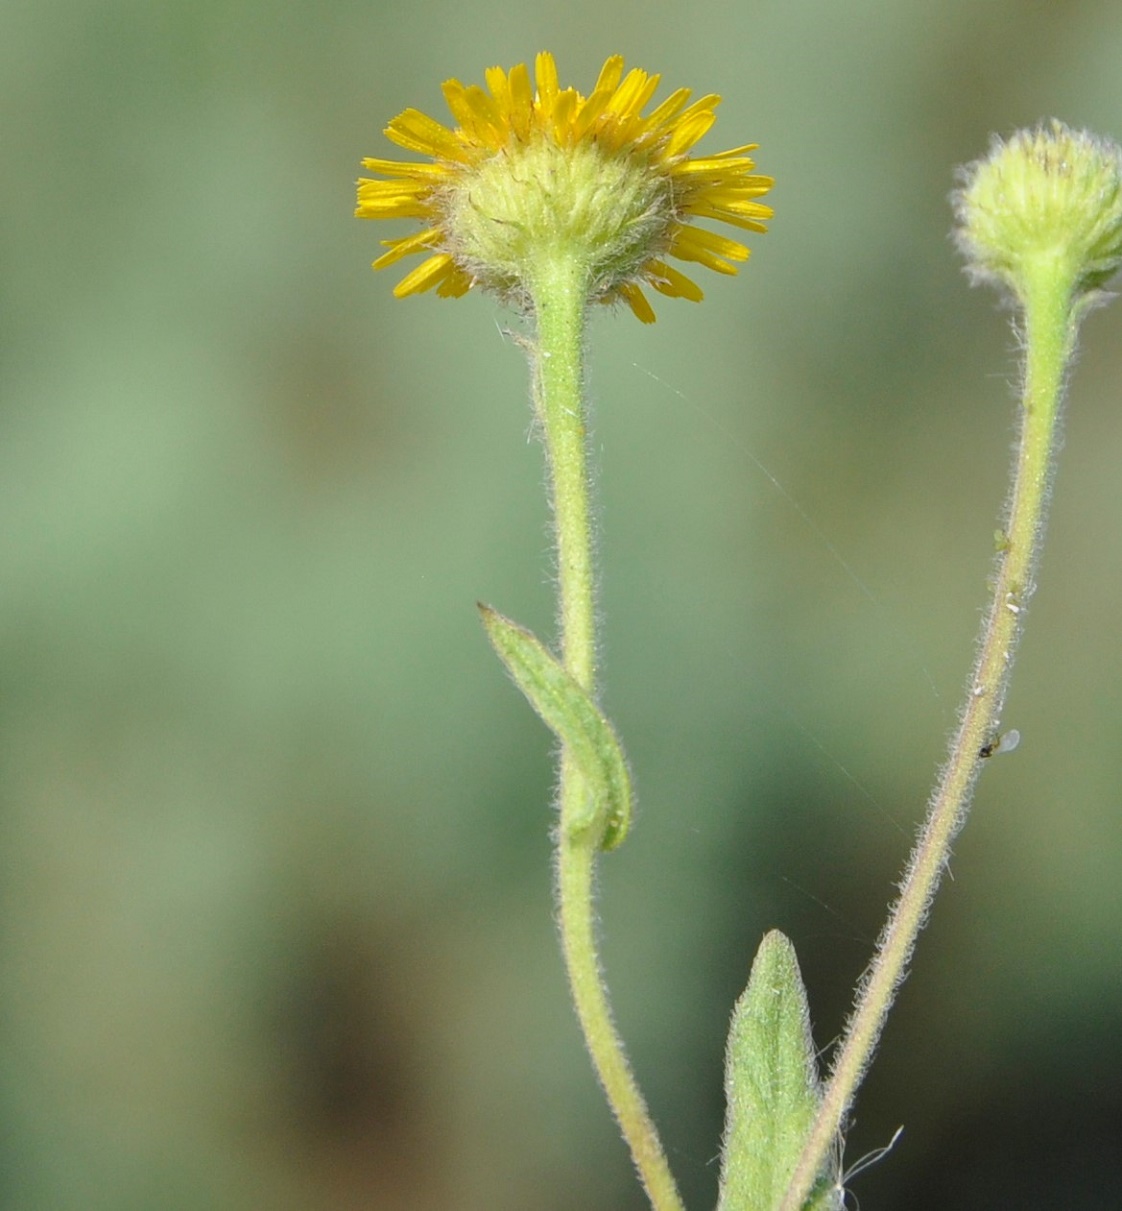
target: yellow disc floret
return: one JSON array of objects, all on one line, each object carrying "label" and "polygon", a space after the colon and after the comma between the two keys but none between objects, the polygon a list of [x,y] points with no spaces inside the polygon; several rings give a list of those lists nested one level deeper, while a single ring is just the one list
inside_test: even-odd
[{"label": "yellow disc floret", "polygon": [[754,174],[749,145],[706,158],[691,158],[690,151],[715,120],[716,95],[690,102],[690,89],[679,89],[644,116],[660,79],[635,68],[624,76],[622,57],[608,59],[590,96],[559,86],[552,55],[537,56],[533,89],[525,65],[486,71],[488,90],[451,80],[444,85],[445,98],[458,125],[452,130],[411,109],[392,120],[385,133],[398,145],[431,158],[418,164],[367,158],[363,166],[387,179],[360,179],[357,216],[367,218],[413,218],[424,224],[419,232],[384,243],[389,250],[374,264],[379,269],[417,252],[428,255],[394,290],[398,297],[434,289],[443,297],[457,297],[478,285],[522,306],[531,306],[536,266],[554,256],[577,258],[583,266],[589,301],[625,301],[645,323],[655,319],[642,284],[669,296],[699,301],[703,292],[691,278],[666,263],[666,256],[732,275],[750,251],[738,241],[692,225],[696,217],[762,233],[773,211],[757,200],[772,188],[772,179]]}]

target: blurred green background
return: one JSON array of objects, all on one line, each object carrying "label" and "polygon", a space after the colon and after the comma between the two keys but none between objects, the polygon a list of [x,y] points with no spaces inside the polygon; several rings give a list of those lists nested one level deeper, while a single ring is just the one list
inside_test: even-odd
[{"label": "blurred green background", "polygon": [[[620,1021],[691,1207],[715,1201],[724,1028],[762,932],[780,926],[797,943],[822,1048],[838,1034],[953,723],[984,597],[1012,432],[1016,343],[992,293],[969,290],[948,237],[953,166],[984,153],[990,135],[1052,115],[1122,137],[1122,8],[1111,0],[640,4],[581,0],[529,11],[493,3],[6,0],[0,18],[4,167],[0,187],[0,1204],[7,1211],[638,1211],[644,1203],[583,1055],[556,956],[549,874],[550,741],[489,653],[473,605],[480,598],[547,635],[552,615],[540,448],[529,437],[525,364],[491,300],[391,299],[397,272],[370,274],[379,238],[404,232],[350,218],[360,157],[393,154],[380,129],[406,105],[445,118],[439,83],[555,52],[563,80],[587,90],[608,53],[725,100],[708,149],[759,141],[778,216],[739,280],[706,275],[703,306],[661,299],[653,330],[622,313],[597,315],[590,351],[601,508],[607,699],[638,775],[642,818],[600,878],[605,953]],[[906,1128],[891,1157],[854,1181],[864,1209],[1116,1207],[1122,1109],[1122,642],[1122,306],[1090,317],[1075,375],[1048,550],[1005,720],[1024,740],[990,769],[850,1131],[850,1161]]]}]

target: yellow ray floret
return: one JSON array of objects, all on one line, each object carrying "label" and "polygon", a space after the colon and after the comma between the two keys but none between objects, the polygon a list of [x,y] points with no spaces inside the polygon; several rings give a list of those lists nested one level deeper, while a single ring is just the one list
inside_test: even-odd
[{"label": "yellow ray floret", "polygon": [[753,173],[752,144],[694,159],[688,154],[714,123],[718,96],[708,94],[691,103],[691,90],[679,88],[644,116],[661,79],[636,68],[625,73],[622,56],[608,58],[589,96],[559,85],[554,57],[544,51],[536,58],[533,84],[525,64],[485,71],[486,89],[449,79],[442,91],[456,125],[451,129],[415,109],[407,109],[391,121],[384,132],[397,146],[429,158],[415,163],[369,158],[362,164],[378,177],[358,181],[357,217],[420,220],[422,231],[382,243],[388,250],[373,265],[379,269],[418,252],[427,258],[395,286],[398,298],[434,289],[443,297],[457,297],[478,286],[532,307],[535,259],[563,250],[585,258],[589,301],[627,303],[640,320],[651,323],[655,317],[642,287],[698,302],[704,296],[695,281],[665,262],[668,257],[731,275],[750,252],[741,242],[692,225],[697,218],[763,233],[773,210],[758,200],[772,188],[773,179]]}]

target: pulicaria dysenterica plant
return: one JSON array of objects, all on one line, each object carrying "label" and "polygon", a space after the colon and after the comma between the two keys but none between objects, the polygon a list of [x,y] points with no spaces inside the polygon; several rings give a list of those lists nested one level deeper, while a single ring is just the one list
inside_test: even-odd
[{"label": "pulicaria dysenterica plant", "polygon": [[[682,1211],[681,1199],[613,1021],[596,949],[592,880],[597,855],[622,843],[632,814],[631,774],[618,737],[598,705],[594,560],[588,486],[583,340],[591,304],[624,303],[644,323],[656,319],[645,289],[700,302],[703,290],[669,259],[731,275],[750,252],[740,241],[696,224],[703,219],[762,234],[772,209],[761,201],[774,182],[754,172],[753,143],[708,156],[693,151],[713,123],[719,98],[679,89],[654,105],[659,78],[609,57],[589,95],[559,85],[554,59],[543,52],[531,77],[525,65],[486,71],[487,89],[450,80],[442,90],[456,125],[446,126],[411,108],[391,121],[384,134],[422,161],[363,160],[373,177],[358,182],[358,218],[418,220],[421,229],[386,241],[377,269],[417,254],[424,258],[395,286],[395,295],[461,296],[474,288],[492,292],[526,317],[534,407],[547,454],[556,546],[559,629],[557,651],[488,606],[479,607],[489,639],[517,685],[560,742],[554,872],[561,942],[574,1004],[593,1062],[655,1211]],[[825,1085],[820,1082],[804,987],[790,942],[775,930],[764,937],[733,1017],[725,1071],[728,1102],[718,1211],[828,1211],[843,1205],[838,1141],[966,809],[981,762],[1012,739],[997,740],[997,723],[1038,556],[1062,383],[1079,320],[1122,258],[1122,173],[1118,148],[1054,124],[996,146],[990,159],[970,169],[956,198],[960,241],[978,277],[996,279],[1012,292],[1023,312],[1024,390],[1014,485],[998,544],[994,594],[958,729],[923,829]]]}]

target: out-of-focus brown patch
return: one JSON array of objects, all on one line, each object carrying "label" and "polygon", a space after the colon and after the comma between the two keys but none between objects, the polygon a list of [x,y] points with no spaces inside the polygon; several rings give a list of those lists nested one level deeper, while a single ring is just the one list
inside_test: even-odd
[{"label": "out-of-focus brown patch", "polygon": [[448,1167],[445,1144],[447,1132],[440,1129],[437,1096],[421,1000],[410,974],[418,960],[418,948],[410,937],[367,933],[359,923],[338,923],[308,937],[296,958],[282,1002],[280,1039],[288,1072],[295,1146],[301,1150],[303,1175],[326,1211],[432,1211],[450,1206],[445,1187]]}]

